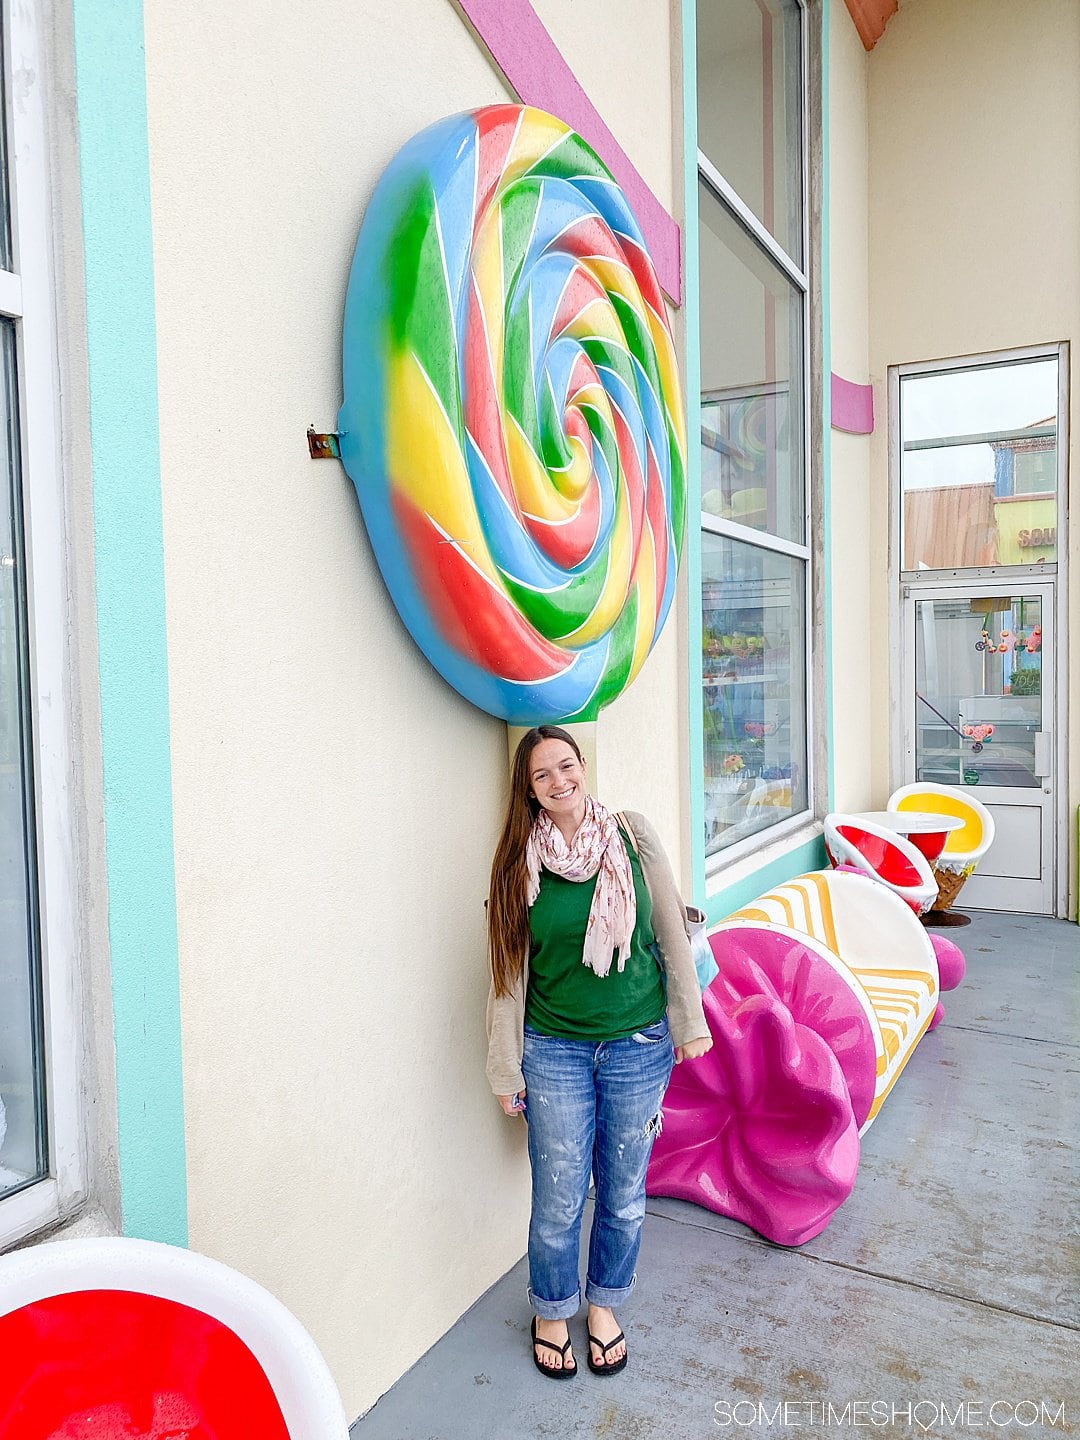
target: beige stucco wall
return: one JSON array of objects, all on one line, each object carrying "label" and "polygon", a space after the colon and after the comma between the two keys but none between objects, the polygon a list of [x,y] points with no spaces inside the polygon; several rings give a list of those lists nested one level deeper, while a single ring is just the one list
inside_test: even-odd
[{"label": "beige stucco wall", "polygon": [[[680,44],[678,0],[599,0],[586,4],[579,0],[533,0],[531,4],[590,99],[661,204],[674,214],[681,203],[681,89],[672,82]],[[671,160],[677,149],[675,167]]]},{"label": "beige stucco wall", "polygon": [[[866,809],[870,800],[872,712],[870,687],[866,684],[865,659],[874,645],[870,609],[871,564],[870,437],[831,431],[832,668],[834,808],[841,811]],[[869,383],[868,175],[867,56],[843,0],[830,0],[829,101],[830,334],[832,371],[860,386]],[[883,414],[883,396],[875,395],[879,421]]]},{"label": "beige stucco wall", "polygon": [[[340,325],[348,267],[363,208],[382,169],[409,135],[449,113],[510,96],[450,0],[320,0],[319,6],[147,2],[146,28],[186,1123],[191,1245],[253,1274],[299,1315],[326,1354],[352,1418],[366,1408],[525,1250],[528,1195],[523,1126],[504,1119],[483,1080],[483,895],[506,786],[506,729],[450,692],[408,640],[377,574],[351,483],[337,464],[309,460],[304,428],[332,429],[340,399]],[[540,6],[617,136],[667,204],[682,160],[671,153],[668,7],[639,6],[634,25],[619,24],[616,0],[589,7],[603,43],[591,48],[569,23],[572,6]],[[680,699],[685,691],[685,646],[674,623],[636,687],[600,721],[600,789],[605,798],[654,812],[669,840],[683,834]],[[662,107],[656,124],[641,125],[642,96]],[[643,745],[663,758],[642,766]]]},{"label": "beige stucco wall", "polygon": [[[1080,167],[1080,9],[1073,0],[905,0],[869,60],[871,365],[877,396],[883,400],[888,365],[1050,342],[1080,340]],[[887,635],[887,435],[883,405],[872,448],[874,634]],[[874,802],[881,802],[888,793],[888,646],[881,642],[871,650],[870,688],[874,696]],[[1080,634],[1074,626],[1067,643],[1072,723],[1068,815],[1075,815],[1080,785]],[[1080,515],[1080,446],[1076,431],[1078,368],[1072,367],[1071,512]],[[1075,591],[1080,557],[1080,526],[1073,522],[1069,548]],[[1068,872],[1076,877],[1075,850]],[[1075,879],[1070,911],[1075,914]]]},{"label": "beige stucco wall", "polygon": [[[585,6],[578,0],[533,0],[533,7],[592,102],[661,204],[678,218],[682,212],[682,120],[680,7],[676,0],[606,0]],[[596,792],[606,804],[645,811],[657,825],[688,895],[691,887],[687,787],[688,759],[686,591],[684,575],[665,631],[635,685],[603,712],[596,729]],[[681,357],[685,350],[684,314],[669,304],[669,315]],[[654,748],[645,737],[663,737]]]}]

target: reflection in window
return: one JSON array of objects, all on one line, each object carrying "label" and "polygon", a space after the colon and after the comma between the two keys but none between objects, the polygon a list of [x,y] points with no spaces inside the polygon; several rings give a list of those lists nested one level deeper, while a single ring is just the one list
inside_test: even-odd
[{"label": "reflection in window", "polygon": [[1040,783],[1036,775],[1036,735],[1041,730],[1043,622],[1042,601],[1038,595],[980,599],[959,598],[919,601],[916,606],[916,779],[947,784],[1033,788]]},{"label": "reflection in window", "polygon": [[699,3],[697,17],[698,140],[699,148],[791,258],[801,264],[802,240],[801,14],[796,0],[726,0],[725,4]]},{"label": "reflection in window", "polygon": [[901,473],[904,570],[917,570],[1056,562],[1058,443],[1058,362],[1056,357],[902,376],[900,383]]},{"label": "reflection in window", "polygon": [[803,294],[732,218],[705,184],[700,187],[701,249],[702,511],[795,541],[804,540],[805,522],[802,400],[803,388]]},{"label": "reflection in window", "polygon": [[706,849],[710,854],[808,808],[805,661],[805,561],[720,536],[704,534],[702,556],[704,728]]},{"label": "reflection in window", "polygon": [[789,388],[764,385],[721,392],[704,392],[702,398],[702,510],[756,529],[774,529],[779,467],[789,470],[790,455]]}]

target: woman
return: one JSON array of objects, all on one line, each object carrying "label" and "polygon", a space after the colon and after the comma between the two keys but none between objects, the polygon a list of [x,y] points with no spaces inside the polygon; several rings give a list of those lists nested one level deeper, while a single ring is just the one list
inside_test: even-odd
[{"label": "woman", "polygon": [[534,1364],[548,1377],[565,1380],[577,1373],[566,1321],[580,1308],[579,1232],[591,1172],[596,1184],[586,1286],[589,1369],[612,1376],[627,1365],[626,1340],[612,1312],[632,1290],[645,1206],[645,1173],[672,1064],[701,1055],[712,1048],[686,932],[685,911],[661,844],[643,815],[612,813],[587,794],[584,758],[570,732],[547,724],[527,732],[515,753],[507,817],[493,863],[489,901],[489,944],[492,984],[488,1005],[488,1078],[507,1116],[527,1113],[532,1185],[529,1257]]}]

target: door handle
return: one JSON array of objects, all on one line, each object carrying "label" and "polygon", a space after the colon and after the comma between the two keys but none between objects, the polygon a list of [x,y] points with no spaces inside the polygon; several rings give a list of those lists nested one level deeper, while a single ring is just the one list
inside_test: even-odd
[{"label": "door handle", "polygon": [[1035,743],[1034,772],[1037,778],[1044,778],[1050,776],[1052,769],[1053,736],[1051,731],[1044,730],[1035,733],[1034,739]]}]

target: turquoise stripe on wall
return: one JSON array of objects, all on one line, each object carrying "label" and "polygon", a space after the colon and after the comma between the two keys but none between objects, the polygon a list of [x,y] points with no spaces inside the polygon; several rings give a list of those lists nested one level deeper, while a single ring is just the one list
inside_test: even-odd
[{"label": "turquoise stripe on wall", "polygon": [[125,1234],[187,1245],[187,1218],[162,530],[157,401],[156,343],[142,0],[73,0],[84,244],[109,928],[113,988],[121,1192]]},{"label": "turquoise stripe on wall", "polygon": [[684,556],[688,598],[689,772],[692,876],[694,904],[705,909],[705,840],[702,687],[701,544],[701,477],[700,448],[701,410],[699,307],[700,288],[696,63],[696,0],[682,0],[682,54],[684,161],[684,294],[683,312],[686,338],[687,468],[687,501],[688,531]]},{"label": "turquoise stripe on wall", "polygon": [[711,897],[703,907],[709,926],[716,924],[760,895],[764,894],[798,875],[824,867],[827,859],[823,840],[818,837],[764,865],[740,882]]},{"label": "turquoise stripe on wall", "polygon": [[832,563],[831,496],[832,409],[831,404],[831,286],[830,263],[830,125],[829,72],[830,37],[830,0],[822,0],[822,70],[821,81],[822,113],[822,164],[821,279],[823,459],[822,480],[823,563],[826,581],[823,586],[824,666],[826,678],[824,701],[827,755],[827,809],[833,809],[835,792],[835,760],[832,674],[833,640],[833,592],[835,581]]}]

